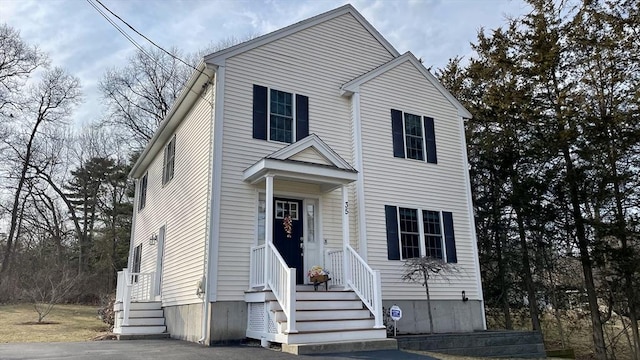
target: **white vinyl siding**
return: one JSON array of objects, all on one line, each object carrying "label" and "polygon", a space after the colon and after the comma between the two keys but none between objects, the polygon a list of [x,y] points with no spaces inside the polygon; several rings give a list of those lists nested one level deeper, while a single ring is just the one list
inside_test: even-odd
[{"label": "white vinyl siding", "polygon": [[161,226],[166,226],[162,281],[163,306],[180,305],[201,302],[196,293],[196,285],[203,275],[204,249],[208,199],[208,183],[211,160],[210,148],[211,144],[210,136],[213,107],[213,87],[210,87],[195,103],[176,130],[170,141],[175,141],[175,149],[179,154],[175,158],[173,171],[176,175],[170,182],[163,185],[163,169],[165,162],[165,151],[159,151],[147,169],[149,176],[147,195],[147,204],[145,210],[136,214],[134,233],[134,244],[145,243],[142,258],[142,272],[152,272],[156,271],[157,245],[148,245],[148,241],[152,234],[158,235]]},{"label": "white vinyl siding", "polygon": [[[223,144],[222,185],[217,295],[217,301],[232,301],[242,300],[249,283],[249,252],[256,240],[256,214],[257,202],[256,189],[264,192],[264,185],[253,186],[242,181],[242,172],[263,157],[286,145],[252,138],[252,120],[253,83],[294,93],[306,94],[309,99],[309,133],[315,133],[334,150],[347,161],[352,162],[351,119],[350,99],[339,96],[339,89],[342,84],[391,60],[392,56],[351,14],[346,14],[228,59],[225,65],[224,139]],[[340,247],[342,242],[342,197],[339,189],[319,198],[322,238],[327,240],[327,247]],[[318,196],[318,186],[296,183],[286,187],[277,178],[274,184],[276,195],[295,194]],[[352,243],[357,243],[355,207],[350,214]]]},{"label": "white vinyl siding", "polygon": [[[434,86],[429,83],[411,63],[407,61],[360,86],[360,95],[363,148],[364,189],[366,208],[366,226],[369,264],[372,268],[382,270],[383,298],[396,299],[424,299],[424,288],[418,285],[402,282],[402,267],[400,262],[387,259],[387,246],[384,208],[388,204],[411,209],[428,209],[452,212],[458,261],[456,265],[461,271],[459,276],[450,282],[434,279],[430,285],[432,299],[457,299],[463,289],[470,299],[476,299],[479,295],[474,260],[471,227],[472,221],[469,217],[469,205],[466,193],[468,185],[465,181],[466,164],[463,164],[461,121],[456,108],[441,95]],[[434,118],[437,142],[438,162],[436,166],[393,157],[392,132],[388,109],[397,109]]]},{"label": "white vinyl siding", "polygon": [[304,150],[299,153],[292,156],[289,158],[292,160],[311,163],[326,165],[331,165],[331,163],[323,156],[314,149],[313,148],[309,148]]}]

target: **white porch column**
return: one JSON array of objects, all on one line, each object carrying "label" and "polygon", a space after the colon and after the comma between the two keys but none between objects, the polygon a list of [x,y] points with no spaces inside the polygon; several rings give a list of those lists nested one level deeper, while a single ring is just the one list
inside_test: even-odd
[{"label": "white porch column", "polygon": [[264,272],[265,288],[269,287],[268,281],[269,279],[269,270],[270,266],[269,261],[269,257],[268,255],[270,251],[269,248],[273,242],[273,218],[274,214],[273,207],[273,175],[266,175],[265,178],[265,189],[266,193],[265,200],[265,251]]},{"label": "white porch column", "polygon": [[349,202],[348,189],[346,185],[342,185],[342,207],[343,205],[342,214],[342,226],[343,248],[343,259],[344,281],[344,285],[346,289],[351,279],[350,269],[352,265],[349,263],[349,259],[348,246],[350,241],[349,236]]},{"label": "white porch column", "polygon": [[[270,270],[269,255],[271,252],[271,248],[273,241],[273,175],[266,175],[265,178],[265,224],[265,250],[264,252],[265,256],[264,263],[264,288],[269,290]],[[264,332],[267,333],[269,328],[269,310],[265,301],[264,316]],[[261,346],[265,348],[269,346],[269,342],[263,336],[261,340]]]}]

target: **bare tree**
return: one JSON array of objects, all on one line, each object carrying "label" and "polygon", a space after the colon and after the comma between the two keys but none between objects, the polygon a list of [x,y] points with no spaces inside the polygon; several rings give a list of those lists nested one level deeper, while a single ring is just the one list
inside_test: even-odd
[{"label": "bare tree", "polygon": [[437,277],[448,281],[451,277],[460,271],[452,264],[445,262],[441,259],[430,257],[418,257],[406,260],[404,267],[404,272],[402,278],[405,281],[418,283],[425,287],[425,291],[427,296],[427,303],[430,328],[430,333],[434,333],[434,329],[429,284],[429,280]]},{"label": "bare tree", "polygon": [[51,123],[62,123],[69,115],[74,106],[79,102],[81,97],[79,79],[67,74],[59,67],[52,70],[45,71],[40,82],[33,86],[27,94],[28,101],[25,110],[21,112],[22,120],[28,125],[29,131],[28,137],[24,139],[24,145],[17,143],[11,145],[19,159],[19,174],[17,178],[17,185],[13,194],[13,201],[10,214],[10,226],[5,248],[4,257],[0,271],[0,275],[4,275],[8,269],[13,248],[14,242],[17,238],[19,214],[23,192],[28,177],[28,173],[34,154],[34,148],[36,144],[36,138],[44,124]]},{"label": "bare tree", "polygon": [[20,97],[15,96],[20,93],[27,78],[39,67],[47,65],[48,61],[47,56],[35,46],[30,46],[21,39],[19,32],[5,24],[0,24],[0,117],[5,116],[10,116],[9,108],[24,104]]},{"label": "bare tree", "polygon": [[146,48],[138,51],[129,58],[126,66],[108,70],[101,81],[99,87],[106,104],[107,108],[103,123],[116,128],[137,144],[137,148],[143,148],[152,137],[154,133],[168,113],[197,65],[201,61],[203,56],[254,38],[257,34],[252,34],[242,37],[230,37],[223,39],[216,43],[211,43],[203,49],[187,55],[175,47],[169,49],[168,53],[157,48]]},{"label": "bare tree", "polygon": [[[128,59],[128,64],[124,67],[111,69],[107,71],[99,85],[107,106],[107,113],[104,120],[105,124],[127,129],[132,140],[142,147],[150,140],[161,122],[165,117],[188,79],[192,69],[161,50],[151,48],[138,51]],[[181,56],[181,52],[174,48],[170,52],[177,57]]]}]

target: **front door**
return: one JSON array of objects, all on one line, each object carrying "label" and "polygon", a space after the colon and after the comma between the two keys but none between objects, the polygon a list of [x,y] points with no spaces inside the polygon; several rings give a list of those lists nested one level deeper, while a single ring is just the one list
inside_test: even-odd
[{"label": "front door", "polygon": [[302,200],[282,198],[274,198],[274,205],[273,243],[278,250],[289,267],[297,269],[297,277],[296,282],[301,285],[304,281],[303,256],[303,213]]}]

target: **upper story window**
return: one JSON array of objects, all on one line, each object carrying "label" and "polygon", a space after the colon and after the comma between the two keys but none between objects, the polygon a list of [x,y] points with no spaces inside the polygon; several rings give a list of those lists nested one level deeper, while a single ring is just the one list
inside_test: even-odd
[{"label": "upper story window", "polygon": [[148,173],[144,173],[146,174],[140,179],[139,184],[139,190],[138,207],[138,211],[140,211],[145,207],[146,203],[147,192],[148,180]]},{"label": "upper story window", "polygon": [[166,146],[165,145],[164,152],[163,175],[163,185],[167,184],[168,182],[172,180],[174,176],[175,158],[175,145],[176,139],[175,134]]},{"label": "upper story window", "polygon": [[301,95],[268,88],[254,84],[253,89],[253,138],[288,143],[292,143],[306,137],[309,133],[308,126],[308,97]]},{"label": "upper story window", "polygon": [[457,262],[457,254],[453,224],[453,216],[451,212],[444,212],[411,208],[406,208],[386,205],[385,210],[387,236],[388,260],[401,260],[418,257],[429,257],[446,260],[446,262],[453,263]]},{"label": "upper story window", "polygon": [[271,88],[270,93],[269,140],[292,143],[294,128],[292,94],[272,89]]},{"label": "upper story window", "polygon": [[413,159],[422,161],[426,160],[429,163],[437,163],[436,147],[434,125],[434,119],[430,117],[416,115],[392,109],[391,111],[392,129],[393,147],[394,157]]}]

